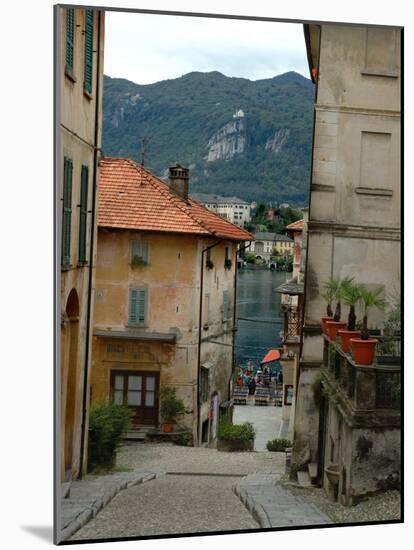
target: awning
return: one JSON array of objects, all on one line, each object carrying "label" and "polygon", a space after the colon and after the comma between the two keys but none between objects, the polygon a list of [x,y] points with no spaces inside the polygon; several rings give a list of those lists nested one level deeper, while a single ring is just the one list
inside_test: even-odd
[{"label": "awning", "polygon": [[144,332],[127,331],[113,330],[94,330],[94,336],[103,337],[101,338],[120,339],[140,341],[156,341],[170,343],[175,343],[176,339],[176,334],[172,333]]},{"label": "awning", "polygon": [[271,363],[271,362],[279,360],[281,356],[279,350],[273,349],[267,353],[261,362],[261,365],[263,365],[267,363]]}]

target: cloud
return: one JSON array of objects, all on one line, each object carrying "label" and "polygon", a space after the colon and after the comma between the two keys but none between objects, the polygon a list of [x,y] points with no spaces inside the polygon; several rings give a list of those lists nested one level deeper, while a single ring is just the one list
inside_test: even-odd
[{"label": "cloud", "polygon": [[297,24],[214,19],[189,17],[107,12],[105,27],[105,73],[111,76],[122,77],[141,84],[145,84],[178,77],[192,71],[206,72],[216,70],[228,76],[248,78],[252,80],[267,78],[292,70],[308,76],[306,53],[302,25]]}]

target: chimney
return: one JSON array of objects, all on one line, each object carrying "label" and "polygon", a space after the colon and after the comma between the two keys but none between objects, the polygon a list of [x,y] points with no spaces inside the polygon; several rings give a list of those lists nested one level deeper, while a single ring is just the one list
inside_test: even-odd
[{"label": "chimney", "polygon": [[172,192],[185,200],[188,200],[189,180],[189,169],[183,167],[178,163],[174,166],[169,167],[169,186]]}]

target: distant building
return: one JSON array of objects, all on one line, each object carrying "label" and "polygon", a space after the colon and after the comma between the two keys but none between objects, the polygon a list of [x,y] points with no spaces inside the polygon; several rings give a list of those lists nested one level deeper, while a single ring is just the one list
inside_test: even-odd
[{"label": "distant building", "polygon": [[186,410],[179,425],[190,432],[194,444],[212,444],[216,437],[219,404],[227,399],[233,359],[236,266],[237,244],[253,239],[251,234],[221,218],[188,196],[188,170],[178,165],[170,168],[169,185],[141,166],[128,159],[106,158],[101,161],[101,175],[99,188],[98,241],[91,392],[91,400],[100,400],[112,396],[116,403],[128,405],[133,413],[133,426],[158,427],[160,423],[160,388],[165,385],[176,388],[178,397],[184,401]]},{"label": "distant building", "polygon": [[211,194],[195,193],[190,195],[194,200],[196,200],[201,203],[209,209],[232,223],[242,227],[251,220],[251,206],[245,201],[236,197],[224,197],[219,195]]},{"label": "distant building", "polygon": [[99,10],[67,7],[57,7],[61,40],[60,47],[57,97],[60,111],[57,115],[60,126],[60,133],[58,157],[57,194],[61,204],[57,211],[61,228],[59,257],[61,273],[60,278],[60,371],[59,375],[61,407],[60,412],[61,480],[75,479],[86,470],[87,456],[90,357],[95,255],[96,251],[96,193],[99,168],[99,153],[101,145],[104,29],[104,12]]},{"label": "distant building", "polygon": [[255,241],[251,245],[248,251],[254,253],[257,259],[262,259],[268,262],[272,256],[279,255],[286,258],[293,255],[294,247],[294,241],[290,238],[288,236],[269,232],[258,232],[254,234]]}]

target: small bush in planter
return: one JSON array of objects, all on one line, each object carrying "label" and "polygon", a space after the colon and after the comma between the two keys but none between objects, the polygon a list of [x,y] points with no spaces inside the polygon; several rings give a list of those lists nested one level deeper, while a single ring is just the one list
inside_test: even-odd
[{"label": "small bush in planter", "polygon": [[229,441],[249,441],[254,439],[255,435],[255,431],[253,426],[250,422],[246,422],[242,424],[232,424],[227,421],[220,421],[218,427],[218,439]]},{"label": "small bush in planter", "polygon": [[[163,386],[160,391],[161,404],[160,407],[160,413],[164,424],[171,425],[175,421],[176,415],[185,411],[184,402],[176,397],[176,389],[168,386]],[[172,431],[172,426],[167,428],[167,431]]]},{"label": "small bush in planter", "polygon": [[131,411],[125,406],[118,405],[110,401],[105,402],[95,402],[91,404],[89,416],[89,438],[88,461],[88,470],[107,469],[111,469],[115,466],[116,450],[122,442],[123,435],[128,431],[131,424]]},{"label": "small bush in planter", "polygon": [[268,451],[277,452],[284,452],[286,449],[291,447],[292,445],[291,441],[287,439],[281,438],[276,438],[276,439],[268,441],[266,445]]}]

